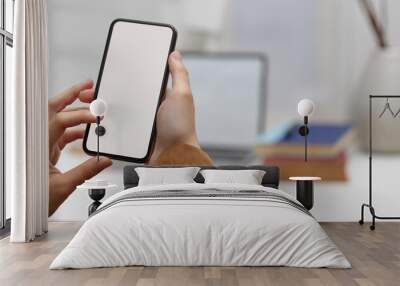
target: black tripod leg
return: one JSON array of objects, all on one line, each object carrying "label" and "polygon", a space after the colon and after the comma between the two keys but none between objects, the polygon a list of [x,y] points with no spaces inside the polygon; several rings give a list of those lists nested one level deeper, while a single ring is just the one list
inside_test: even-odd
[{"label": "black tripod leg", "polygon": [[370,230],[375,230],[375,219],[376,217],[374,208],[371,206],[370,205],[370,210],[372,217],[372,225],[370,226]]},{"label": "black tripod leg", "polygon": [[364,208],[365,204],[362,204],[361,209],[361,219],[359,220],[359,224],[362,225],[364,224]]}]

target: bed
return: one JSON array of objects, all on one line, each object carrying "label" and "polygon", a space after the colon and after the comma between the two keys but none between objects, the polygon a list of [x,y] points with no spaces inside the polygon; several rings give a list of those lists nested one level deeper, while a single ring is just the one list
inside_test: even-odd
[{"label": "bed", "polygon": [[279,183],[279,168],[269,166],[249,166],[200,167],[203,169],[226,169],[233,170],[255,169],[265,171],[260,185],[204,183],[204,179],[199,172],[192,183],[138,186],[139,178],[134,166],[127,166],[124,170],[124,190],[106,199],[98,209],[84,224],[72,240],[50,265],[50,269],[113,267],[134,265],[155,266],[276,266],[350,268],[350,264],[343,254],[336,246],[309,212],[291,196],[278,189]]}]

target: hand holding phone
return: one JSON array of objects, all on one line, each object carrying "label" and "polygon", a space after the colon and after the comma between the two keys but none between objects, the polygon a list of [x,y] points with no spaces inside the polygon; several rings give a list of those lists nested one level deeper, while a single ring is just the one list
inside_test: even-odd
[{"label": "hand holding phone", "polygon": [[164,99],[157,114],[156,124],[157,126],[157,136],[154,151],[152,154],[149,162],[153,164],[164,151],[173,146],[179,144],[187,144],[195,147],[200,148],[196,134],[195,123],[195,116],[194,103],[191,88],[189,82],[189,74],[182,60],[182,56],[178,51],[174,51],[170,56],[168,61],[172,82],[172,88],[167,89]]},{"label": "hand holding phone", "polygon": [[[134,162],[145,162],[149,159],[155,140],[156,133],[155,118],[163,97],[168,79],[168,67],[167,62],[169,54],[174,50],[177,35],[175,29],[169,25],[120,19],[114,21],[111,25],[95,91],[95,97],[107,101],[107,115],[100,124],[106,129],[104,135],[100,137],[100,154],[115,159]],[[88,123],[83,144],[84,151],[91,155],[97,155],[97,138],[94,126]]]}]

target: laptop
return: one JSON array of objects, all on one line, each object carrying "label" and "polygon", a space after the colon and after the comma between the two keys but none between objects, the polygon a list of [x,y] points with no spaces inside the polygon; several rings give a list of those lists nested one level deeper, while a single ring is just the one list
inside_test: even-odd
[{"label": "laptop", "polygon": [[258,134],[264,131],[265,127],[266,93],[267,69],[267,61],[265,55],[259,53],[237,52],[184,52],[184,62],[188,69],[195,104],[196,120],[196,129],[201,146],[214,160],[223,159],[231,159],[238,162],[251,155]]}]

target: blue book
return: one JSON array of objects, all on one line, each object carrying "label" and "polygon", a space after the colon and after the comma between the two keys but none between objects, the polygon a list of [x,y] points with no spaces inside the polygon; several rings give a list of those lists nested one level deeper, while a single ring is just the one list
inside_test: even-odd
[{"label": "blue book", "polygon": [[[309,156],[332,156],[337,155],[350,143],[353,133],[351,124],[339,124],[317,123],[312,123],[308,125],[310,131],[308,136]],[[294,124],[287,130],[286,134],[273,142],[273,140],[268,141],[268,140],[263,141],[261,136],[256,147],[256,151],[259,153],[269,155],[300,155],[304,154],[304,137],[298,133],[298,129],[303,124]]]},{"label": "blue book", "polygon": [[[308,139],[308,143],[311,145],[334,145],[344,136],[351,130],[351,124],[325,124],[313,123],[308,125],[309,130]],[[304,144],[304,137],[299,134],[298,130],[302,124],[297,124],[292,127],[285,136],[281,139],[280,143],[295,144]]]},{"label": "blue book", "polygon": [[293,122],[286,122],[284,123],[279,125],[266,132],[264,132],[258,135],[257,140],[257,144],[274,144],[279,142],[283,140],[293,128],[294,124]]}]

